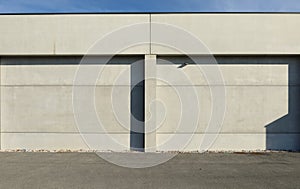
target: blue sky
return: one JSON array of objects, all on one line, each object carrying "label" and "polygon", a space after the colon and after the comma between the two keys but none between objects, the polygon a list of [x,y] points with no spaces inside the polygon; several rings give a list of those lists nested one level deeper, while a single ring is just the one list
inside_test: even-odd
[{"label": "blue sky", "polygon": [[300,0],[0,0],[0,13],[46,13],[69,12],[213,12],[286,12],[296,12],[300,11]]}]

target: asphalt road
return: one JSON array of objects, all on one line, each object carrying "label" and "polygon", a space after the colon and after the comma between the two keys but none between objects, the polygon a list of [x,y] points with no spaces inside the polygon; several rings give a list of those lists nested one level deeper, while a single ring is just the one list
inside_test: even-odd
[{"label": "asphalt road", "polygon": [[75,188],[173,188],[266,188],[300,188],[300,153],[276,153],[254,154],[180,154],[166,163],[154,167],[139,169],[133,169],[116,166],[103,160],[93,153],[6,153],[2,152],[0,155],[0,188]]}]

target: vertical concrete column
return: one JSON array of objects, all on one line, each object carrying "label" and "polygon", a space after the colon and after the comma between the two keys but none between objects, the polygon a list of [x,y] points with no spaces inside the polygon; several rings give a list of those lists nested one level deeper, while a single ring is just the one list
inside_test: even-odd
[{"label": "vertical concrete column", "polygon": [[156,109],[155,105],[156,93],[156,55],[145,55],[145,62],[144,60],[145,66],[144,65],[145,71],[145,122],[145,152],[155,152],[156,150]]}]

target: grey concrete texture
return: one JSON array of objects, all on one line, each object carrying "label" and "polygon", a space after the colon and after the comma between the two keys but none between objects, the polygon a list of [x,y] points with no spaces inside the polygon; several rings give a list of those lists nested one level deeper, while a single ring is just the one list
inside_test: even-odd
[{"label": "grey concrete texture", "polygon": [[210,154],[180,154],[171,160],[163,164],[154,167],[141,169],[133,169],[120,167],[109,163],[99,157],[93,153],[0,153],[0,188],[65,188],[170,188],[174,189],[179,188],[282,188],[299,188],[300,184],[299,175],[300,177],[300,153],[255,153],[249,154],[245,153],[233,154],[214,153]]},{"label": "grey concrete texture", "polygon": [[[135,31],[135,35],[121,39],[123,40],[142,41],[147,43],[125,50],[122,54],[182,54],[176,50],[155,43],[161,36],[173,38],[179,40],[175,33],[169,33],[165,36],[161,34],[161,29],[156,23],[171,25],[181,28],[197,37],[210,48],[211,52],[215,54],[299,54],[300,49],[299,44],[300,38],[298,34],[300,22],[300,14],[206,14],[124,14],[62,15],[0,15],[0,23],[3,29],[0,32],[0,43],[5,45],[0,46],[0,55],[65,55],[84,54],[95,41],[104,37],[109,33],[129,25],[143,24],[139,31]],[[107,43],[107,51],[102,54],[116,53],[109,51],[113,43]],[[186,53],[195,54],[202,53],[197,51],[189,51]]]},{"label": "grey concrete texture", "polygon": [[[295,36],[297,30],[299,32],[299,15],[294,14],[292,15],[287,14],[283,15],[273,14],[155,14],[151,16],[151,54],[181,54],[180,51],[161,45],[156,45],[155,42],[163,36],[159,25],[155,25],[154,23],[173,25],[183,29],[199,39],[208,47],[213,54],[294,54],[299,54],[297,44],[300,36]],[[176,39],[176,33],[170,33],[163,38]],[[190,54],[198,54],[202,52],[200,51],[193,49],[187,52]]]},{"label": "grey concrete texture", "polygon": [[[135,24],[148,22],[149,18],[147,15],[120,15],[90,15],[86,16],[74,15],[68,15],[62,16],[54,15],[42,16],[38,15],[22,16],[23,15],[15,16],[1,15],[0,20],[1,25],[6,29],[1,32],[0,39],[1,43],[6,44],[0,47],[0,54],[13,55],[11,54],[26,55],[31,54],[31,53],[40,55],[51,54],[59,54],[63,55],[70,54],[83,54],[97,41],[113,31],[126,26]],[[149,53],[149,45],[145,44],[124,52],[124,54],[142,54]],[[149,41],[149,25],[145,25],[142,29],[138,37],[143,41]],[[113,52],[106,52],[103,54],[109,54]],[[37,31],[34,35],[32,31]],[[138,38],[135,34],[134,39]],[[111,44],[106,44],[107,46],[111,46]],[[131,41],[134,38],[130,38]]]},{"label": "grey concrete texture", "polygon": [[[226,86],[226,114],[220,134],[210,150],[299,150],[299,138],[298,115],[300,111],[298,107],[299,97],[299,56],[216,56],[216,59],[223,74]],[[85,144],[78,131],[74,119],[72,101],[72,85],[76,70],[80,61],[80,57],[24,57],[1,57],[1,149],[45,149],[49,150],[68,149],[76,150],[81,149],[89,149]],[[115,117],[111,104],[111,91],[118,91],[118,99],[130,106],[130,86],[138,81],[138,78],[143,78],[141,69],[132,69],[131,63],[141,59],[141,56],[117,56],[106,65],[104,63],[105,57],[99,56],[91,61],[86,67],[104,66],[103,76],[98,80],[95,93],[96,110],[107,132],[123,144],[122,148],[109,144],[103,130],[94,128],[94,123],[88,120],[81,132],[92,137],[99,136],[99,143],[91,149],[104,150],[125,151],[129,149],[130,133],[129,129],[130,121],[130,110],[123,111],[124,122],[127,128],[122,127]],[[148,81],[144,86],[152,88],[145,91],[145,99],[148,103],[154,95],[163,101],[168,113],[164,122],[158,129],[154,137],[146,136],[145,144],[150,144],[160,151],[182,150],[180,141],[163,145],[172,133],[182,134],[182,139],[192,134],[193,128],[189,128],[189,124],[175,130],[180,120],[180,106],[176,93],[168,86],[158,81],[157,85],[150,86]],[[182,69],[178,69],[177,73],[183,73],[190,76],[198,95],[199,104],[201,112],[198,126],[194,137],[184,151],[198,151],[202,137],[210,119],[211,101],[210,91],[204,78],[186,56],[158,56],[157,63],[157,70],[161,75],[171,73],[164,73],[162,68],[176,67],[185,61],[190,64]],[[205,67],[211,58],[198,55],[195,59]],[[132,109],[141,113],[141,98],[131,98],[136,100]],[[175,87],[187,89],[192,86],[178,79],[175,83]],[[124,76],[122,82],[114,87],[114,82],[122,72]],[[82,90],[93,90],[93,87],[87,87],[88,83],[83,83]],[[149,66],[149,57],[154,55],[146,55],[147,66]],[[156,114],[163,114],[158,109]],[[89,111],[83,107],[82,112]]]}]

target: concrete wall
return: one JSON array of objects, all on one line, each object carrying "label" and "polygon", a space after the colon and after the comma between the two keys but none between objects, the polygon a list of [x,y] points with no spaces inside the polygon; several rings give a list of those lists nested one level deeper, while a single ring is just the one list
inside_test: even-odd
[{"label": "concrete wall", "polygon": [[[224,120],[217,137],[210,148],[210,150],[259,150],[266,149],[267,145],[266,141],[267,135],[265,126],[288,114],[288,63],[284,64],[266,64],[263,59],[253,57],[247,60],[247,64],[242,64],[238,61],[245,61],[245,58],[236,59],[238,58],[231,57],[226,59],[231,64],[222,64],[222,60],[215,67],[219,68],[223,76],[226,91],[225,96],[226,107]],[[213,135],[217,132],[207,132],[206,130],[211,120],[212,104],[217,103],[212,100],[211,88],[216,88],[221,86],[217,83],[208,85],[204,72],[199,71],[198,65],[191,64],[177,70],[177,75],[186,74],[191,81],[191,83],[179,80],[172,86],[162,82],[158,82],[157,87],[157,98],[161,100],[165,106],[167,114],[166,118],[157,131],[157,144],[160,151],[182,149],[186,151],[196,151],[200,149],[202,140],[205,135]],[[183,120],[181,112],[188,111],[194,110],[182,109],[182,97],[176,93],[176,89],[184,91],[192,91],[192,88],[196,90],[200,109],[199,120],[196,128],[187,125],[194,125],[193,120],[187,121]],[[168,70],[188,61],[180,57],[175,58],[161,57],[157,68],[158,75],[170,74]],[[178,144],[167,142],[175,134],[178,139]],[[187,141],[187,146],[183,147],[181,141]],[[201,64],[201,68],[208,66],[215,66],[213,65]],[[184,124],[184,126],[179,127],[182,120]],[[192,98],[192,95],[183,97],[184,98]],[[269,59],[276,62],[277,60],[270,57]],[[173,65],[167,64],[170,62],[176,63]],[[297,124],[291,123],[296,128]],[[193,103],[197,103],[196,98]],[[258,65],[254,62],[260,62]],[[163,112],[157,112],[159,115]],[[188,138],[192,139],[188,142]]]},{"label": "concrete wall", "polygon": [[[86,68],[105,67],[100,78],[96,81],[95,94],[96,111],[105,128],[101,130],[92,122],[87,121],[84,130],[80,130],[84,137],[81,136],[75,121],[72,98],[74,79],[80,57],[1,57],[1,149],[48,149],[52,150],[63,149],[90,149],[124,151],[130,149],[130,140],[133,136],[130,132],[130,112],[142,112],[140,105],[130,109],[133,101],[138,100],[132,94],[132,84],[138,81],[132,81],[139,73],[133,73],[132,64],[144,57],[117,57],[107,65],[99,64],[81,65]],[[300,111],[298,107],[298,90],[300,81],[297,73],[300,58],[294,57],[261,57],[257,56],[245,57],[217,57],[218,65],[223,76],[226,90],[226,106],[225,117],[219,135],[209,150],[261,150],[265,149],[290,150],[299,149],[299,138],[298,115]],[[159,80],[146,82],[146,113],[150,108],[151,99],[157,98],[164,104],[166,116],[158,126],[157,130],[146,135],[146,143],[151,150],[166,151],[180,150],[187,151],[193,151],[198,150],[203,136],[214,134],[206,131],[210,119],[212,107],[211,87],[220,87],[217,83],[209,86],[203,73],[199,72],[195,64],[189,64],[179,70],[178,66],[183,62],[189,62],[185,57],[159,56],[157,60],[151,56],[146,62],[153,61],[157,62],[155,69],[147,72],[149,76],[154,70],[156,75],[172,74],[166,71],[175,67],[178,75],[185,74],[191,79],[192,83],[188,83],[183,80],[176,80],[171,86]],[[191,111],[187,109],[182,109],[180,102],[180,97],[173,88],[187,91],[191,88],[195,88],[200,107],[199,122],[195,131],[189,126],[177,128],[181,118],[181,113]],[[112,106],[112,90],[116,90],[121,103],[127,107],[127,111],[122,109],[123,120],[118,120]],[[181,143],[165,143],[174,133],[183,141],[192,136],[191,140],[183,149]],[[93,85],[88,83],[78,86],[83,90],[94,90]],[[98,143],[88,147],[84,139],[94,140]],[[164,113],[160,108],[156,109],[157,119]],[[153,122],[146,122],[146,126],[153,128]],[[118,143],[109,142],[112,136]],[[214,65],[201,64],[201,68]],[[82,113],[91,110],[83,108]],[[145,120],[151,117],[147,112]],[[122,74],[120,82],[115,82]]]},{"label": "concrete wall", "polygon": [[[299,45],[300,37],[298,34],[300,22],[300,14],[172,14],[162,15],[158,14],[151,16],[151,21],[154,23],[170,24],[183,29],[203,42],[208,48],[212,54],[299,54],[300,47]],[[151,49],[151,53],[156,54],[182,54],[174,49],[167,48],[160,45],[154,45]],[[161,33],[158,27],[152,25],[152,41],[155,42],[160,35],[155,32],[157,31]],[[185,52],[189,54],[198,54],[202,52],[196,49]],[[176,38],[172,33],[164,36],[169,39]]]},{"label": "concrete wall", "polygon": [[[65,149],[84,149],[113,150],[122,151],[129,150],[129,136],[130,130],[121,124],[130,125],[130,103],[131,77],[130,71],[131,63],[139,59],[139,57],[126,58],[128,57],[115,58],[106,65],[101,64],[101,58],[97,59],[99,64],[81,65],[79,69],[91,69],[104,68],[101,76],[97,81],[95,87],[91,83],[87,83],[77,86],[83,91],[95,90],[95,104],[96,112],[101,120],[104,128],[99,127],[91,120],[87,118],[83,129],[76,126],[76,120],[74,117],[74,101],[72,101],[73,89],[75,75],[79,67],[80,57],[1,57],[1,149],[48,149],[52,150]],[[128,110],[123,112],[123,123],[119,122],[114,115],[112,104],[112,90],[119,92],[118,98],[122,98]],[[96,136],[98,143],[88,147],[84,139],[91,139]],[[92,111],[82,106],[82,116],[87,111]],[[122,81],[116,83],[115,81],[122,74]],[[112,136],[117,142],[109,142]],[[79,99],[79,100],[88,102],[90,99]],[[85,136],[83,139],[80,134]]]},{"label": "concrete wall", "polygon": [[[124,15],[117,14],[113,15],[46,15],[42,16],[38,15],[1,15],[0,18],[1,29],[0,34],[0,55],[70,55],[85,54],[94,43],[102,39],[117,30],[126,26],[149,22],[149,16],[141,14],[139,15],[130,14]],[[149,41],[150,37],[149,30],[150,32],[149,26],[143,25],[144,26],[137,29],[139,34],[132,38],[120,36],[125,44],[127,38],[130,42],[136,40]],[[144,44],[122,52],[122,54],[145,54],[149,53],[149,44]],[[113,49],[113,43],[103,41],[102,45],[106,46],[107,52],[97,52],[104,54],[114,54],[115,51],[111,52],[110,49]],[[121,40],[119,39],[115,39],[116,42]]]},{"label": "concrete wall", "polygon": [[[137,141],[143,140],[146,151],[167,151],[174,150],[191,151],[198,150],[204,135],[213,135],[217,133],[205,133],[205,129],[208,125],[213,104],[210,87],[219,87],[220,83],[208,84],[204,75],[198,72],[194,63],[180,68],[180,64],[191,61],[179,51],[156,44],[159,36],[163,35],[166,41],[180,39],[172,33],[165,33],[155,23],[170,24],[180,28],[201,40],[215,56],[224,79],[226,92],[226,108],[225,117],[219,135],[209,150],[300,150],[299,103],[300,90],[299,65],[300,40],[299,33],[300,15],[296,14],[127,14],[107,14],[100,15],[92,14],[90,15],[0,15],[0,23],[3,28],[0,32],[1,82],[1,149],[47,149],[51,150],[66,149],[90,149],[123,151],[140,146],[132,140],[137,135]],[[95,122],[87,119],[83,130],[79,132],[74,115],[73,87],[80,60],[93,44],[112,32],[124,27],[137,24],[141,26],[134,35],[120,35],[115,40],[125,44],[133,42],[145,41],[145,43],[122,51],[106,65],[104,55],[114,54],[114,42],[106,41],[103,46],[106,50],[96,53],[102,55],[82,67],[91,70],[104,68],[94,87],[94,82],[86,81],[75,86],[84,92],[95,91],[95,109],[105,128],[95,128]],[[181,111],[180,100],[172,87],[187,91],[195,87],[200,109],[199,120],[196,132],[191,131],[189,126],[177,129]],[[132,132],[134,116],[145,121],[145,130],[158,126],[158,122],[146,122],[155,115],[158,120],[164,111],[150,103],[156,98],[160,98],[166,108],[166,116],[155,132],[148,133],[143,137]],[[136,88],[133,84],[143,77],[151,77],[159,75],[170,75],[170,69],[176,70],[173,87],[160,81],[147,80]],[[122,109],[122,121],[115,117],[112,100],[112,92],[117,92]],[[201,62],[201,66],[212,66],[206,56],[198,56],[204,52],[191,50],[186,53],[194,56]],[[176,74],[183,74],[191,78],[192,84],[176,78]],[[189,144],[182,150],[180,141],[190,137],[194,135]],[[181,140],[165,143],[174,132]],[[84,116],[90,109],[83,107],[80,111]],[[89,103],[89,99],[79,99],[82,104]],[[88,147],[89,141],[97,141]],[[139,61],[139,65],[135,67],[135,61]],[[182,111],[191,111],[187,108]]]},{"label": "concrete wall", "polygon": [[[300,38],[298,34],[300,22],[300,14],[103,14],[99,15],[95,14],[81,15],[72,15],[0,15],[0,22],[1,28],[0,35],[0,55],[70,55],[85,54],[92,45],[115,31],[130,25],[134,28],[134,34],[130,36],[130,32],[124,36],[118,35],[119,38],[115,39],[114,43],[109,42],[103,41],[106,51],[96,52],[102,54],[112,54],[113,44],[122,41],[123,44],[134,42],[144,41],[145,43],[120,52],[122,54],[180,54],[178,51],[154,44],[159,36],[163,35],[165,39],[176,39],[173,32],[164,34],[155,23],[171,25],[182,29],[201,40],[210,50],[212,54],[298,54],[300,50],[299,44]],[[191,51],[190,54],[201,53]],[[140,23],[141,27],[134,27]]]}]

